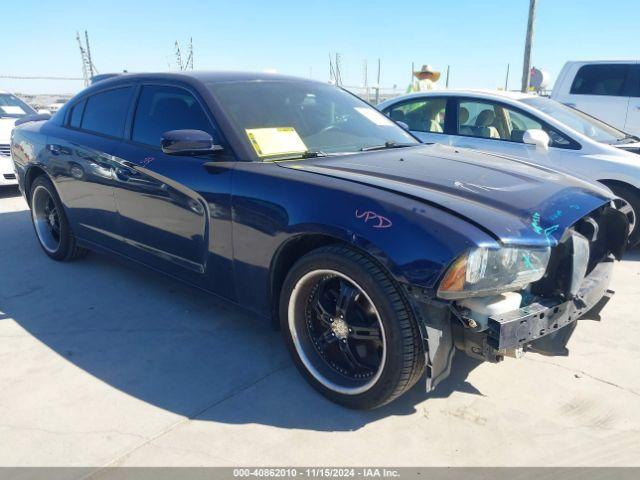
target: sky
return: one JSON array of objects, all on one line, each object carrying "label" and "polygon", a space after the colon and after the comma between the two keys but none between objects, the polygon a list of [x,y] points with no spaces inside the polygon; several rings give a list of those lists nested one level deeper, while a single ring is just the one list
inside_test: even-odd
[{"label": "sky", "polygon": [[[10,0],[3,5],[2,46],[0,75],[81,77],[81,60],[75,37],[76,31],[88,30],[94,64],[100,73],[127,70],[133,72],[178,70],[173,49],[176,40],[184,47],[193,38],[195,70],[268,70],[325,81],[329,79],[329,55],[341,53],[343,84],[358,86],[363,84],[364,60],[368,62],[369,84],[375,83],[378,57],[381,62],[381,87],[404,91],[411,79],[411,65],[429,64],[443,72],[440,82],[444,84],[446,68],[450,66],[450,88],[496,88],[504,86],[507,66],[510,65],[509,89],[517,89],[521,82],[523,55],[529,0],[384,0],[326,0],[322,1],[302,0],[235,1],[158,0],[58,1]],[[623,58],[640,60],[640,42],[638,38],[637,0],[538,0],[532,65],[548,71],[552,82],[566,60]],[[76,93],[84,87],[82,81],[40,80],[12,80],[0,78],[0,89],[29,93]]]}]

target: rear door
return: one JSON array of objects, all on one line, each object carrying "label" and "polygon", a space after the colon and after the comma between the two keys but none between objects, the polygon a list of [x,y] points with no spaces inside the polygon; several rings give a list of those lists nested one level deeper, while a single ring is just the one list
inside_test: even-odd
[{"label": "rear door", "polygon": [[557,100],[590,114],[624,131],[629,105],[632,67],[632,63],[604,63],[602,64],[587,64],[579,67],[570,85],[568,94],[560,95]]},{"label": "rear door", "polygon": [[447,107],[448,97],[425,96],[411,99],[393,105],[383,110],[385,114],[395,121],[405,123],[409,128],[410,132],[423,142],[428,143],[440,143],[451,144],[449,126],[447,119]]},{"label": "rear door", "polygon": [[209,157],[172,156],[164,154],[160,147],[161,134],[168,130],[193,129],[208,131],[215,139],[220,137],[197,94],[186,87],[168,84],[145,84],[140,86],[134,113],[130,121],[129,138],[122,146],[118,155],[122,160],[116,172],[115,198],[120,218],[120,227],[125,253],[142,260],[148,264],[181,276],[188,272],[196,276],[188,277],[193,279],[205,271],[208,251],[209,219],[208,204],[199,192],[211,190],[216,191],[216,184],[224,184],[226,189],[230,180],[230,174],[212,175],[202,164],[213,160]]},{"label": "rear door", "polygon": [[125,85],[99,91],[81,99],[72,106],[63,126],[55,127],[48,139],[47,147],[49,154],[48,163],[64,202],[73,231],[78,237],[113,249],[117,248],[117,217],[114,198],[114,173],[118,163],[116,156],[122,139],[126,122],[135,86]]}]

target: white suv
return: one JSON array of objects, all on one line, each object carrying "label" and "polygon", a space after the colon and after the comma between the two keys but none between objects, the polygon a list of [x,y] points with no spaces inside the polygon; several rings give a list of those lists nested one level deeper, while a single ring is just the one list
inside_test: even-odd
[{"label": "white suv", "polygon": [[592,115],[624,131],[640,137],[640,61],[572,61],[566,63],[559,75],[552,90],[551,98]]},{"label": "white suv", "polygon": [[25,116],[36,114],[36,111],[27,104],[13,95],[0,90],[0,187],[10,185],[17,185],[17,181],[10,155],[10,142],[11,132],[15,124],[16,120]]}]

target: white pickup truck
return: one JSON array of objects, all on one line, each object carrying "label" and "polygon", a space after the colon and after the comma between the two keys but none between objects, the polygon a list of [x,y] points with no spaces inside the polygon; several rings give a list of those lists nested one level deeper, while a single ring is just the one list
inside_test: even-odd
[{"label": "white pickup truck", "polygon": [[608,60],[604,61],[570,61],[565,64],[556,81],[552,91],[551,98],[589,114],[623,131],[636,136],[640,136],[640,61],[636,60],[623,61],[617,60]]}]

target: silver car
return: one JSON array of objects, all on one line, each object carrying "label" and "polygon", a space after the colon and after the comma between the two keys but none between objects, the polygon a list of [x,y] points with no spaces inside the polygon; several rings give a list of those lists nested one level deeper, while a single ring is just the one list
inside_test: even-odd
[{"label": "silver car", "polygon": [[534,163],[565,171],[606,185],[620,198],[618,208],[628,216],[631,231],[630,245],[640,243],[640,226],[637,218],[640,213],[640,154],[640,139],[620,131],[590,116],[550,99],[531,94],[495,91],[465,90],[435,90],[398,97],[381,103],[376,107],[426,143],[439,143],[528,159]]}]

